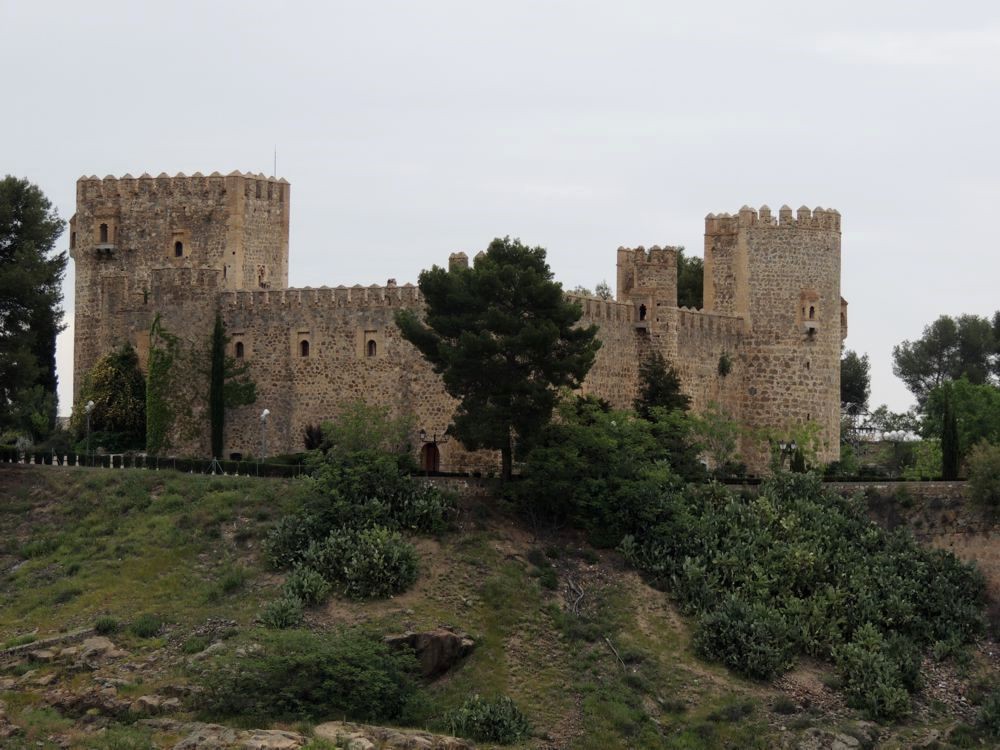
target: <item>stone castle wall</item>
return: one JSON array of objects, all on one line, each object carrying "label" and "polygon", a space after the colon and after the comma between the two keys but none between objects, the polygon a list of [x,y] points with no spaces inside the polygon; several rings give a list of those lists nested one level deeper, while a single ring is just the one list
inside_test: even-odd
[{"label": "stone castle wall", "polygon": [[[269,409],[265,451],[270,455],[302,450],[304,427],[334,417],[343,404],[358,399],[389,406],[393,413],[412,416],[414,449],[420,449],[419,431],[442,438],[457,405],[416,349],[402,339],[392,317],[398,308],[423,309],[419,290],[412,285],[287,289],[290,186],[284,181],[234,173],[230,176],[81,179],[78,183],[78,210],[72,221],[73,255],[77,263],[76,388],[95,359],[119,343],[130,340],[146,363],[149,325],[158,313],[167,329],[206,346],[216,311],[221,313],[231,339],[230,353],[248,363],[258,391],[257,403],[228,412],[224,452],[258,455],[263,451],[260,411]],[[796,219],[784,208],[777,222],[766,208],[706,218],[705,310],[677,308],[676,247],[619,249],[617,301],[569,295],[582,309],[581,325],[597,324],[602,345],[581,390],[608,400],[616,408],[630,408],[637,393],[639,364],[652,352],[661,352],[676,369],[697,413],[714,406],[749,427],[780,431],[807,420],[820,423],[823,439],[832,445],[820,457],[830,461],[838,455],[839,355],[841,328],[839,213],[801,209]],[[455,439],[438,442],[442,471],[492,471],[499,464],[494,453],[466,451]],[[207,420],[202,434],[173,435],[178,453],[208,452]],[[741,447],[752,469],[766,467],[766,450],[755,455],[749,440]],[[723,356],[731,363],[728,375],[718,371]],[[449,262],[467,264],[467,256],[458,252]],[[174,256],[175,242],[182,242],[184,255]],[[107,224],[108,240],[102,243],[101,224]]]}]

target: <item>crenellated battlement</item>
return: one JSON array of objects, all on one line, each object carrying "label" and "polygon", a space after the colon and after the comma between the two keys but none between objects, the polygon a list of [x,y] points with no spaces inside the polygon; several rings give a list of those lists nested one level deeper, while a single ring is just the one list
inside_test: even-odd
[{"label": "crenellated battlement", "polygon": [[99,178],[95,175],[80,177],[77,182],[77,202],[97,200],[112,201],[120,198],[145,194],[169,195],[182,197],[197,195],[221,195],[242,189],[245,197],[282,203],[286,202],[290,183],[285,179],[262,174],[244,173],[237,170],[225,175],[215,172],[207,176],[197,172],[189,176],[179,172],[174,177],[162,172],[156,177],[146,173],[134,178],[130,173],[118,178],[112,175]]},{"label": "crenellated battlement", "polygon": [[745,322],[742,317],[727,315],[699,310],[693,308],[681,307],[678,311],[677,325],[680,331],[700,330],[719,335],[737,336],[745,333]]},{"label": "crenellated battlement", "polygon": [[737,214],[731,215],[727,213],[716,214],[710,213],[705,217],[705,234],[709,236],[735,234],[742,228],[788,228],[820,230],[841,232],[841,214],[835,209],[825,209],[821,207],[811,209],[803,205],[795,212],[787,205],[781,206],[776,217],[767,205],[762,205],[759,210],[744,205]]},{"label": "crenellated battlement", "polygon": [[658,264],[668,264],[676,261],[676,255],[679,249],[675,246],[662,246],[655,245],[647,250],[644,246],[638,246],[634,248],[619,247],[617,251],[618,262],[641,263],[653,265]]},{"label": "crenellated battlement", "polygon": [[631,304],[571,293],[567,293],[565,298],[580,305],[583,311],[582,319],[590,321],[609,320],[616,320],[630,323],[634,319],[635,311],[635,306]]},{"label": "crenellated battlement", "polygon": [[222,292],[219,296],[220,305],[229,308],[249,309],[264,308],[343,308],[406,307],[419,304],[422,300],[418,287],[408,283],[401,286],[363,286],[311,287],[270,290],[243,290]]}]

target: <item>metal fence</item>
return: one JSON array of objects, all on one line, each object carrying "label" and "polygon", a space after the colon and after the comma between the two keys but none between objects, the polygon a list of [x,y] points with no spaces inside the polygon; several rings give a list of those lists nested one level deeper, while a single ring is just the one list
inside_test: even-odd
[{"label": "metal fence", "polygon": [[275,463],[154,456],[142,453],[113,453],[90,454],[68,453],[62,454],[51,451],[38,451],[0,446],[0,464],[10,464],[87,467],[110,469],[122,469],[129,468],[151,470],[171,470],[194,474],[211,474],[237,476],[282,477],[295,477],[307,473],[307,468],[300,464],[281,464]]}]

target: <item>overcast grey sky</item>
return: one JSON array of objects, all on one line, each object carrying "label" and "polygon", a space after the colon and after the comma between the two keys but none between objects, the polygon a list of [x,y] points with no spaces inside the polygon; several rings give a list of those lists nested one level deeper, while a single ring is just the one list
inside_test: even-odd
[{"label": "overcast grey sky", "polygon": [[[0,126],[0,171],[37,182],[67,220],[74,211],[75,180],[81,175],[250,171],[270,174],[275,144],[279,173],[292,183],[290,282],[297,286],[415,281],[420,270],[456,251],[478,252],[495,236],[508,234],[547,248],[554,273],[568,287],[614,280],[615,249],[620,245],[681,244],[701,255],[704,215],[749,205],[832,207],[843,213],[843,293],[850,303],[850,348],[871,354],[873,401],[903,410],[912,399],[891,371],[891,348],[943,313],[990,314],[1000,306],[1000,240],[993,233],[1000,193],[1000,3],[994,2],[646,2],[270,2],[61,2],[0,0],[0,61],[4,93]],[[65,281],[68,330],[59,339],[61,413],[71,408],[73,268]]]}]

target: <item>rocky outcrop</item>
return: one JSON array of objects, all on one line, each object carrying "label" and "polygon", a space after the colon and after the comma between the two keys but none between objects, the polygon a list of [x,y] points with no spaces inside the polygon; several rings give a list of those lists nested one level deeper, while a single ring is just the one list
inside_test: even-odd
[{"label": "rocky outcrop", "polygon": [[294,750],[306,744],[308,738],[298,733],[281,730],[240,730],[220,725],[194,722],[180,722],[163,719],[141,721],[140,723],[156,730],[177,735],[186,735],[173,746],[173,750]]},{"label": "rocky outcrop", "polygon": [[474,745],[466,740],[444,735],[437,735],[420,731],[365,725],[336,721],[321,724],[314,728],[314,733],[317,738],[332,742],[349,750],[473,750]]},{"label": "rocky outcrop", "polygon": [[420,663],[422,675],[426,678],[433,678],[442,675],[471,653],[475,647],[475,641],[466,634],[442,627],[431,631],[419,632],[409,632],[399,635],[387,635],[384,639],[387,644],[394,648],[408,647],[413,649]]}]

